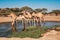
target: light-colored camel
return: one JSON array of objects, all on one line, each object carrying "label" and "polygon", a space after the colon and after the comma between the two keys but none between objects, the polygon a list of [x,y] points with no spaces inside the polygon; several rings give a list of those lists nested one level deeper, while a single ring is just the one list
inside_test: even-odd
[{"label": "light-colored camel", "polygon": [[26,20],[30,20],[32,16],[31,15],[29,12],[23,11],[23,13],[22,11],[23,15],[26,19]]},{"label": "light-colored camel", "polygon": [[32,17],[30,13],[25,11],[20,12],[23,13],[24,17],[28,19],[30,19]]},{"label": "light-colored camel", "polygon": [[10,16],[12,19],[12,29],[15,33],[16,31],[16,29],[14,25],[15,25],[16,20],[17,16],[13,13],[9,14],[11,15],[7,15]]},{"label": "light-colored camel", "polygon": [[44,14],[43,16],[42,12],[38,12],[40,13],[37,13],[37,17],[39,17],[39,19],[38,19],[40,23],[40,25],[40,26],[44,26],[42,25],[41,24],[42,23],[44,23]]},{"label": "light-colored camel", "polygon": [[37,17],[41,18],[40,19],[40,22],[44,21],[44,14],[43,16],[42,12],[38,12],[40,13],[37,13]]},{"label": "light-colored camel", "polygon": [[[33,25],[35,25],[35,21],[37,22],[37,26],[39,24],[39,22],[42,22],[42,20],[45,20],[43,19],[44,15],[42,14],[42,12],[36,13],[33,12],[32,15],[29,12],[23,11],[22,13],[24,14],[22,16],[21,15],[17,18],[21,20],[24,18],[25,21],[26,21],[26,25],[28,25],[28,23],[27,22],[29,22],[29,24],[31,24],[31,22],[30,21],[32,21]],[[33,19],[31,20],[31,18]],[[32,17],[33,17],[33,18]]]},{"label": "light-colored camel", "polygon": [[16,20],[21,20],[26,19],[23,15],[19,15]]},{"label": "light-colored camel", "polygon": [[23,24],[24,26],[23,31],[26,29],[24,28],[28,26],[28,21],[30,20],[28,15],[29,14],[25,12],[27,11],[25,11],[20,12],[24,14],[22,15],[25,17],[21,17],[21,14],[20,16],[20,18],[25,18],[23,20]]},{"label": "light-colored camel", "polygon": [[35,13],[33,11],[32,15],[34,18],[33,17],[34,21],[37,21],[37,25],[44,21],[44,15],[41,13],[43,12]]},{"label": "light-colored camel", "polygon": [[37,19],[36,14],[34,11],[32,14],[33,24],[35,27],[35,20],[37,23]]},{"label": "light-colored camel", "polygon": [[24,15],[19,15],[19,17],[17,17],[17,20],[22,21],[23,29],[22,30],[24,31],[26,27],[26,22],[25,24],[26,20],[26,19]]},{"label": "light-colored camel", "polygon": [[11,15],[7,15],[10,16],[12,19],[12,26],[14,24],[14,20],[15,22],[17,17],[14,13],[9,14]]}]

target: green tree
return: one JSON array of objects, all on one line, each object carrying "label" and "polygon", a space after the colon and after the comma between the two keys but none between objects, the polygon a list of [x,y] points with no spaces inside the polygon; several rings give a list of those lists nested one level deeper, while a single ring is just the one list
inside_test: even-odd
[{"label": "green tree", "polygon": [[32,12],[33,10],[33,9],[27,6],[25,6],[21,8],[20,7],[20,11],[25,11]]},{"label": "green tree", "polygon": [[59,13],[60,15],[60,10],[52,10],[52,12],[56,14],[56,17]]},{"label": "green tree", "polygon": [[43,11],[41,10],[43,9],[38,8],[34,10],[36,13],[39,12]]},{"label": "green tree", "polygon": [[48,13],[46,11],[48,10],[46,8],[42,8],[43,15],[44,14]]}]

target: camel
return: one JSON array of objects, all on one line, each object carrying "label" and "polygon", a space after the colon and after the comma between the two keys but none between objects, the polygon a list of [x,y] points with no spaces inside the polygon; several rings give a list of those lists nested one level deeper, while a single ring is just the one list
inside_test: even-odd
[{"label": "camel", "polygon": [[15,33],[17,31],[15,26],[14,25],[16,24],[16,20],[17,16],[13,13],[9,14],[11,15],[7,15],[10,16],[12,19],[12,29]]},{"label": "camel", "polygon": [[17,20],[22,21],[22,24],[24,27],[22,31],[24,31],[26,27],[26,21],[25,23],[26,19],[24,16],[25,15],[19,15],[19,17],[17,17]]},{"label": "camel", "polygon": [[21,12],[23,13],[23,16],[27,19],[25,19],[27,24],[26,25],[30,24],[31,18],[32,17],[30,13],[26,11]]},{"label": "camel", "polygon": [[39,18],[40,23],[44,22],[44,14],[43,16],[42,12],[40,12],[36,14],[37,18],[38,16]]},{"label": "camel", "polygon": [[44,21],[44,15],[41,13],[43,12],[35,13],[33,11],[32,16],[35,24],[35,20],[37,22],[37,26],[41,26],[40,23]]},{"label": "camel", "polygon": [[26,12],[28,17],[27,16],[28,20],[28,25],[31,26],[32,16],[30,13],[31,12]]},{"label": "camel", "polygon": [[19,17],[18,17],[13,13],[12,13],[9,15],[7,16],[11,16],[12,20],[12,28],[15,33],[16,31],[16,27],[15,29],[14,25],[16,21],[17,20],[21,20],[24,26],[23,30],[25,30],[26,25],[28,25],[28,22],[31,26],[31,20],[33,22],[34,21],[33,25],[34,24],[35,26],[35,22],[36,20],[37,24],[40,24],[38,23],[44,21],[44,17],[43,19],[44,15],[43,16],[42,12],[36,13],[36,15],[33,11],[32,16],[29,12],[23,11],[23,13],[22,11],[23,15],[19,15]]},{"label": "camel", "polygon": [[[27,28],[28,22],[31,26],[31,20],[32,22],[32,23],[34,26],[37,25],[37,27],[42,25],[39,24],[43,21],[44,21],[44,17],[43,19],[44,15],[43,16],[42,12],[36,13],[36,15],[33,11],[32,16],[29,12],[23,11],[23,13],[22,11],[23,15],[20,15],[18,18],[18,19],[23,20],[24,29],[25,31],[25,25]],[[37,24],[34,23],[37,22]],[[32,21],[31,19],[32,17]]]},{"label": "camel", "polygon": [[32,14],[33,24],[35,27],[35,21],[37,21],[36,15],[37,14],[33,12]]},{"label": "camel", "polygon": [[19,15],[17,18],[17,20],[22,20],[26,18],[22,15]]},{"label": "camel", "polygon": [[25,11],[24,11],[20,13],[24,14],[22,15],[18,15],[20,16],[16,19],[18,19],[22,20],[22,22],[24,26],[23,31],[26,29],[24,28],[28,26],[29,17]]},{"label": "camel", "polygon": [[[23,13],[23,15],[21,15],[16,19],[23,20],[24,29],[25,31],[25,26],[26,28],[29,22],[29,25],[33,24],[33,26],[37,25],[37,27],[40,26],[40,22],[43,22],[41,21],[45,19],[43,17],[45,16],[41,13],[43,12],[36,13],[36,15],[33,11],[32,15],[28,12],[24,11],[20,13]],[[34,23],[37,22],[37,24]],[[31,22],[32,20],[32,24]]]},{"label": "camel", "polygon": [[44,20],[44,13],[43,15],[41,11],[40,13],[37,13],[38,17],[40,18],[40,22],[43,22]]},{"label": "camel", "polygon": [[[26,22],[28,19],[28,22],[33,21],[33,25],[35,25],[35,20],[37,22],[37,26],[39,24],[43,21],[44,21],[44,17],[43,19],[44,15],[43,16],[42,12],[36,13],[36,15],[33,11],[32,15],[28,12],[23,11],[23,14],[26,19]],[[29,19],[33,18],[32,19],[32,20]],[[41,25],[39,25],[39,26],[40,26]]]}]

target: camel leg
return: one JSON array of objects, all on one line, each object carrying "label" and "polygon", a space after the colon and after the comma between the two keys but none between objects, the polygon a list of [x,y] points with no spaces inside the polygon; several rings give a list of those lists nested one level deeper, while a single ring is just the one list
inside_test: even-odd
[{"label": "camel leg", "polygon": [[28,27],[28,21],[26,19],[26,27]]},{"label": "camel leg", "polygon": [[31,24],[30,23],[30,19],[28,22],[29,22],[29,27]]},{"label": "camel leg", "polygon": [[39,19],[38,24],[39,28],[41,26],[40,21]]},{"label": "camel leg", "polygon": [[15,25],[16,21],[13,21],[12,24],[12,28],[13,32],[16,32],[17,31]]},{"label": "camel leg", "polygon": [[31,27],[33,23],[33,22],[32,18],[31,21]]},{"label": "camel leg", "polygon": [[38,25],[38,20],[36,20],[36,28]]},{"label": "camel leg", "polygon": [[23,19],[23,26],[24,26],[22,31],[25,31],[26,27],[26,22],[25,24],[26,20]]},{"label": "camel leg", "polygon": [[33,23],[33,20],[31,20],[31,27]]},{"label": "camel leg", "polygon": [[35,26],[35,20],[33,20],[33,26]]},{"label": "camel leg", "polygon": [[31,27],[32,25],[32,18],[31,20]]},{"label": "camel leg", "polygon": [[44,18],[42,17],[40,21],[42,27],[44,24]]},{"label": "camel leg", "polygon": [[37,23],[37,27],[40,28],[41,24],[40,25],[40,20],[38,18]]}]

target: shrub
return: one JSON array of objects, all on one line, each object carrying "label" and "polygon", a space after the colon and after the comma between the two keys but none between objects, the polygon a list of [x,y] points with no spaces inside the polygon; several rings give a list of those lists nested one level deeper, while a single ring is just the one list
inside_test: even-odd
[{"label": "shrub", "polygon": [[41,37],[41,34],[46,32],[47,28],[43,27],[39,28],[33,27],[28,27],[27,26],[26,31],[16,32],[17,33],[13,32],[12,35],[8,36],[11,37],[18,37],[22,38],[26,37],[37,38]]}]

